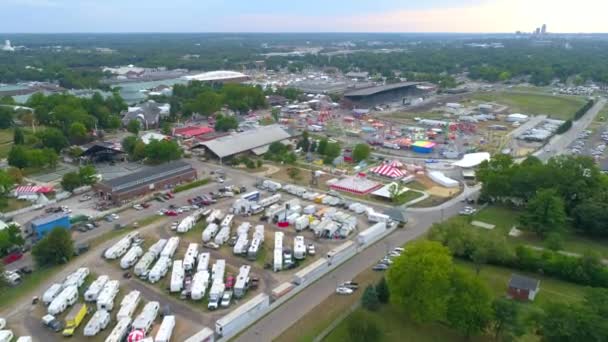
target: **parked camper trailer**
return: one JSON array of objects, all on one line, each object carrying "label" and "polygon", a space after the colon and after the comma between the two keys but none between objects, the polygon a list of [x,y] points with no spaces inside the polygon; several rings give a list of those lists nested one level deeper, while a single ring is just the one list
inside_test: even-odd
[{"label": "parked camper trailer", "polygon": [[206,271],[208,271],[209,267],[210,257],[210,253],[206,252],[202,253],[201,252],[198,258],[197,271],[197,272]]},{"label": "parked camper trailer", "polygon": [[114,300],[117,295],[119,291],[119,281],[115,280],[112,280],[107,282],[104,286],[97,299],[97,306],[98,310],[104,310],[111,311],[114,306]]},{"label": "parked camper trailer", "polygon": [[226,263],[227,262],[223,259],[218,259],[213,265],[211,275],[214,283],[219,282],[223,283],[224,282]]},{"label": "parked camper trailer", "polygon": [[175,260],[173,263],[171,279],[170,286],[170,292],[179,292],[182,290],[184,281],[184,275],[185,277],[184,270],[182,260]]},{"label": "parked camper trailer", "polygon": [[48,313],[55,316],[61,313],[67,309],[71,305],[75,304],[78,298],[78,288],[75,286],[68,286],[61,291],[51,302],[48,307]]},{"label": "parked camper trailer", "polygon": [[278,204],[273,204],[266,209],[264,216],[269,217],[267,218],[271,219],[278,213],[283,210],[284,210],[284,207]]},{"label": "parked camper trailer", "polygon": [[242,234],[238,236],[237,240],[233,248],[233,253],[236,255],[241,255],[247,252],[247,248],[249,243],[249,241],[247,237],[247,234]]},{"label": "parked camper trailer", "polygon": [[219,303],[225,290],[225,285],[222,280],[222,282],[216,282],[214,281],[211,286],[211,288],[209,292],[209,298],[208,309],[210,310],[214,310],[218,308],[219,307]]},{"label": "parked camper trailer", "polygon": [[128,250],[130,248],[133,241],[138,235],[135,231],[134,233],[130,233],[121,239],[115,244],[110,247],[105,251],[104,256],[107,259],[111,260],[116,259],[123,256]]},{"label": "parked camper trailer", "polygon": [[260,197],[260,192],[258,191],[252,191],[241,196],[241,200],[242,199],[250,201],[255,202],[259,201]]},{"label": "parked camper trailer", "polygon": [[296,219],[294,223],[296,231],[301,231],[307,228],[308,228],[310,221],[310,217],[307,215],[301,215]]},{"label": "parked camper trailer", "polygon": [[84,297],[85,301],[92,302],[96,301],[98,297],[105,285],[110,279],[107,275],[101,275],[92,283],[86,291],[84,295]]},{"label": "parked camper trailer", "polygon": [[157,342],[170,342],[173,331],[175,327],[175,316],[171,315],[167,315],[169,316],[164,316],[154,341]]},{"label": "parked camper trailer", "polygon": [[48,305],[59,295],[63,288],[63,284],[56,283],[52,285],[43,293],[42,300],[45,305]]},{"label": "parked camper trailer", "polygon": [[294,239],[294,258],[298,260],[303,260],[306,256],[306,246],[305,241],[303,236],[296,236]]},{"label": "parked camper trailer", "polygon": [[123,269],[127,269],[131,267],[137,262],[138,258],[142,256],[143,252],[142,248],[139,246],[133,246],[123,257],[120,262],[120,267]]},{"label": "parked camper trailer", "polygon": [[125,340],[130,329],[132,320],[128,318],[123,318],[118,320],[118,322],[113,329],[109,335],[104,342],[121,342]]},{"label": "parked camper trailer", "polygon": [[223,227],[231,227],[233,223],[234,219],[234,215],[230,214],[229,214],[222,220],[221,225]]},{"label": "parked camper trailer", "polygon": [[134,272],[136,276],[142,277],[146,277],[148,274],[150,267],[154,261],[155,261],[156,257],[153,252],[149,251],[147,251],[137,263],[134,268]]},{"label": "parked camper trailer", "polygon": [[225,316],[216,321],[216,333],[221,336],[225,337],[232,336],[242,329],[250,324],[259,317],[261,312],[269,307],[269,296],[265,294],[259,294]]},{"label": "parked camper trailer", "polygon": [[75,287],[80,288],[84,283],[89,274],[89,269],[85,267],[83,267],[78,269],[74,272],[67,276],[64,282],[63,281],[63,286],[64,288],[72,286],[77,286]]},{"label": "parked camper trailer", "polygon": [[255,239],[259,239],[261,243],[262,242],[264,241],[264,233],[265,229],[263,225],[256,225],[254,229],[254,232],[252,238]]},{"label": "parked camper trailer", "polygon": [[262,207],[268,207],[275,204],[279,202],[281,198],[281,196],[280,194],[276,194],[259,200],[258,205]]},{"label": "parked camper trailer", "polygon": [[252,226],[251,223],[247,222],[243,222],[242,224],[238,226],[236,231],[237,233],[237,235],[247,235]]},{"label": "parked camper trailer", "polygon": [[300,285],[315,278],[319,274],[320,270],[324,269],[328,266],[328,261],[324,259],[318,259],[303,269],[299,271],[295,274],[293,280],[293,284]]},{"label": "parked camper trailer", "polygon": [[190,215],[186,217],[177,225],[176,231],[179,233],[185,233],[189,231],[195,226],[197,221],[197,217],[194,215]]},{"label": "parked camper trailer", "polygon": [[294,212],[287,217],[286,221],[291,225],[295,225],[296,220],[300,217],[300,214],[295,212]]},{"label": "parked camper trailer", "polygon": [[262,187],[267,190],[274,192],[275,192],[279,190],[283,187],[282,186],[280,183],[268,180],[264,180],[262,183]]},{"label": "parked camper trailer", "polygon": [[230,237],[230,227],[228,226],[222,226],[222,227],[219,232],[215,235],[214,242],[218,245],[222,245],[226,242],[227,242]]},{"label": "parked camper trailer", "polygon": [[174,255],[179,245],[180,239],[179,237],[171,237],[163,249],[160,255],[163,257],[172,258]]},{"label": "parked camper trailer", "polygon": [[100,331],[105,329],[109,325],[110,321],[110,315],[108,311],[104,310],[97,310],[90,320],[88,322],[84,329],[84,336],[91,337],[97,335]]},{"label": "parked camper trailer", "polygon": [[240,298],[244,296],[249,286],[249,276],[251,268],[249,265],[242,265],[239,270],[234,288],[234,293],[235,297]]},{"label": "parked camper trailer", "polygon": [[13,340],[14,336],[12,330],[4,329],[6,330],[0,330],[0,342],[10,342]]},{"label": "parked camper trailer", "polygon": [[281,249],[275,249],[274,251],[273,266],[273,270],[276,272],[278,272],[282,270],[283,268],[283,250]]},{"label": "parked camper trailer", "polygon": [[161,253],[168,241],[167,239],[160,239],[152,245],[148,250],[148,252],[152,254],[155,257],[153,258],[157,258]]},{"label": "parked camper trailer", "polygon": [[210,223],[204,230],[202,234],[202,241],[206,243],[207,242],[211,241],[211,240],[217,233],[219,229],[218,225],[214,223]]},{"label": "parked camper trailer", "polygon": [[223,220],[224,215],[222,211],[218,209],[214,209],[209,215],[208,217],[207,215],[206,221],[208,224]]},{"label": "parked camper trailer", "polygon": [[214,342],[214,331],[206,327],[200,331],[190,337],[183,342]]},{"label": "parked camper trailer", "polygon": [[190,243],[187,249],[184,257],[183,264],[184,271],[189,272],[191,272],[194,268],[198,255],[198,244],[196,243]]},{"label": "parked camper trailer", "polygon": [[261,243],[260,239],[256,237],[252,240],[252,241],[247,251],[247,258],[250,260],[255,260],[257,257]]},{"label": "parked camper trailer", "polygon": [[154,266],[152,268],[148,274],[148,279],[151,283],[155,283],[165,276],[169,268],[171,261],[170,257],[161,256]]},{"label": "parked camper trailer", "polygon": [[135,329],[141,330],[147,333],[149,331],[157,317],[160,306],[159,302],[153,301],[147,303],[144,307],[142,311],[133,321],[132,328]]},{"label": "parked camper trailer", "polygon": [[118,320],[125,318],[132,318],[133,315],[141,299],[141,294],[138,290],[133,290],[126,295],[121,301],[120,308],[116,316]]},{"label": "parked camper trailer", "polygon": [[210,274],[207,270],[203,270],[196,273],[193,278],[192,283],[191,294],[191,299],[196,300],[201,300],[204,296],[207,289],[209,285]]}]

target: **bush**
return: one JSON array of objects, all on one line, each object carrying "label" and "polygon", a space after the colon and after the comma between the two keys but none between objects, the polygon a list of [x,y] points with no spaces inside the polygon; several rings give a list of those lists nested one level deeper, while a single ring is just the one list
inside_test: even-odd
[{"label": "bush", "polygon": [[198,180],[185,184],[176,186],[173,190],[174,193],[182,192],[190,189],[205,185],[210,182],[210,178],[206,178]]},{"label": "bush", "polygon": [[347,327],[349,336],[351,341],[356,342],[362,342],[377,341],[381,336],[381,332],[377,325],[377,324],[373,317],[364,311],[359,310],[351,314],[347,321]]},{"label": "bush", "polygon": [[385,277],[382,277],[376,286],[376,291],[378,299],[380,303],[384,304],[388,303],[390,298],[390,294],[388,286]]},{"label": "bush", "polygon": [[556,131],[557,134],[562,134],[568,131],[572,126],[572,122],[571,120],[567,120],[561,125],[560,125]]},{"label": "bush", "polygon": [[371,285],[367,286],[361,298],[361,301],[362,307],[370,311],[374,311],[378,309],[380,305],[379,299],[375,288]]}]

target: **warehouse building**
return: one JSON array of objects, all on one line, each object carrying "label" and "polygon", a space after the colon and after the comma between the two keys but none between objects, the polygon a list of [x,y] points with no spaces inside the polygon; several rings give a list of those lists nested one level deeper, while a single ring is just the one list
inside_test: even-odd
[{"label": "warehouse building", "polygon": [[39,240],[52,230],[57,227],[66,229],[70,229],[71,227],[68,213],[64,212],[60,212],[37,218],[31,221],[30,226],[31,229],[29,233],[33,234],[36,240]]},{"label": "warehouse building", "polygon": [[242,153],[250,151],[259,155],[263,154],[268,151],[269,145],[274,142],[280,142],[291,138],[290,134],[278,125],[270,125],[226,136],[209,141],[203,142],[199,145],[203,147],[210,153],[221,161],[226,158]]},{"label": "warehouse building", "polygon": [[140,171],[120,177],[109,180],[105,180],[99,183],[94,186],[95,190],[102,199],[113,202],[117,204],[125,203],[133,198],[153,192],[170,189],[179,184],[194,181],[197,177],[196,170],[189,164],[183,161],[172,162],[144,169]]}]

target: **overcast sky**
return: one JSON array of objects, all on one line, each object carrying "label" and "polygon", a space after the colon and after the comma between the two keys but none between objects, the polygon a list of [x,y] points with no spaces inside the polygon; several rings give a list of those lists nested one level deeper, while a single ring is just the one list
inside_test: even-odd
[{"label": "overcast sky", "polygon": [[545,22],[551,32],[608,32],[608,0],[366,0],[97,0],[0,0],[0,32],[184,32],[513,32],[517,30],[531,31]]}]

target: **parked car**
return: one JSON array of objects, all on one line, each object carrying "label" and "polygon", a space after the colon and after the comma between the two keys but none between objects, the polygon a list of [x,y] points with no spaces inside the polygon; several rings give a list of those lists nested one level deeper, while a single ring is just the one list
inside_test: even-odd
[{"label": "parked car", "polygon": [[345,287],[339,287],[336,289],[336,293],[340,295],[351,295],[354,291],[352,289]]},{"label": "parked car", "polygon": [[340,287],[344,287],[349,289],[354,290],[358,289],[359,284],[355,282],[351,281],[347,281],[340,285]]},{"label": "parked car", "polygon": [[383,271],[388,269],[390,267],[386,264],[380,263],[376,265],[372,268],[372,270],[379,271]]},{"label": "parked car", "polygon": [[138,211],[143,210],[143,206],[139,204],[137,204],[133,206],[133,209],[138,210]]},{"label": "parked car", "polygon": [[226,280],[225,287],[227,289],[231,289],[233,288],[235,284],[235,280],[234,276],[230,275],[229,275]]},{"label": "parked car", "polygon": [[216,249],[216,250],[220,248],[221,247],[217,244],[213,242],[210,242],[203,244],[204,247],[212,249]]},{"label": "parked car", "polygon": [[119,220],[120,218],[118,214],[114,213],[109,215],[115,220]]},{"label": "parked car", "polygon": [[251,277],[249,283],[249,288],[252,289],[257,289],[259,284],[259,280],[261,280],[257,277]]},{"label": "parked car", "polygon": [[229,307],[230,305],[233,293],[232,291],[225,291],[222,297],[221,302],[221,306],[224,307]]},{"label": "parked car", "polygon": [[317,253],[316,252],[314,244],[310,243],[312,244],[309,244],[307,249],[308,249],[307,253],[309,254],[307,255],[313,256]]},{"label": "parked car", "polygon": [[178,216],[178,213],[176,211],[172,210],[168,210],[164,212],[164,215],[169,216],[175,217],[173,216]]}]

